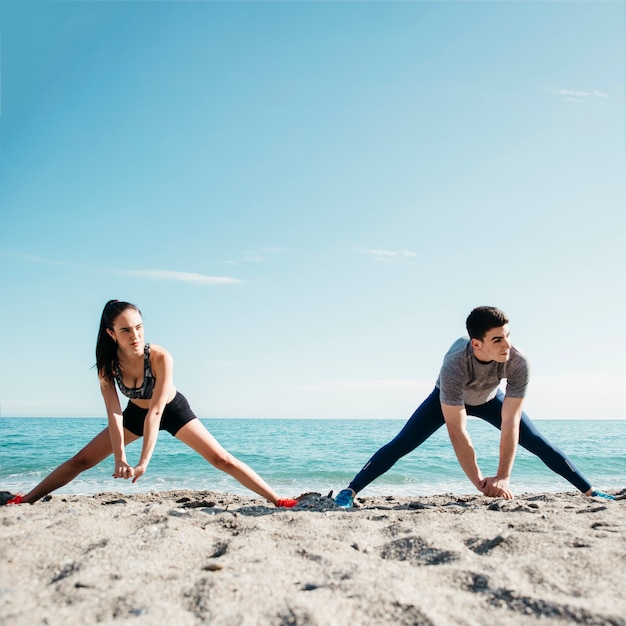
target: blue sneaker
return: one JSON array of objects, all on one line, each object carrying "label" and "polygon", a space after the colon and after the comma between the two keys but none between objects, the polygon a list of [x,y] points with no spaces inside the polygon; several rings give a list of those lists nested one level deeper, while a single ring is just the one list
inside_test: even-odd
[{"label": "blue sneaker", "polygon": [[598,497],[603,498],[609,500],[616,500],[616,498],[615,497],[611,495],[598,490],[594,490],[591,494],[592,497]]},{"label": "blue sneaker", "polygon": [[345,508],[350,508],[353,506],[354,498],[353,492],[349,489],[341,490],[335,499],[335,503],[340,507]]}]

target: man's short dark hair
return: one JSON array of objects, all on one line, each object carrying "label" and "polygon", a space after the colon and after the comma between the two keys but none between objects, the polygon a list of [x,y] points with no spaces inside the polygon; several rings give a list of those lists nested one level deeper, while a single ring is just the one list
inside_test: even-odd
[{"label": "man's short dark hair", "polygon": [[472,310],[466,320],[466,325],[467,331],[471,339],[483,340],[487,332],[492,329],[501,327],[508,323],[509,321],[505,313],[496,307],[486,306],[481,306]]}]

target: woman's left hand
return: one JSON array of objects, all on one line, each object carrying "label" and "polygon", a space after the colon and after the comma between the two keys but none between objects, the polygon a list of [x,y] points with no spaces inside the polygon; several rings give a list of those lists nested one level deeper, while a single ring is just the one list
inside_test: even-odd
[{"label": "woman's left hand", "polygon": [[134,467],[134,473],[132,483],[134,483],[145,473],[147,469],[147,465],[140,464]]}]

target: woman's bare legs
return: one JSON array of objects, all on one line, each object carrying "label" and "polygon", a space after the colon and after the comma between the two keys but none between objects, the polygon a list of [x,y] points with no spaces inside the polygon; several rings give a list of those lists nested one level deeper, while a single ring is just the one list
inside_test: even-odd
[{"label": "woman's bare legs", "polygon": [[[53,471],[28,493],[22,497],[22,502],[31,504],[48,494],[68,483],[84,471],[96,465],[112,454],[112,447],[108,427],[93,438],[81,451],[63,463]],[[124,429],[125,446],[137,439],[137,436]]]},{"label": "woman's bare legs", "polygon": [[198,419],[193,419],[182,427],[176,434],[177,438],[197,452],[210,463],[218,469],[232,476],[244,486],[276,505],[279,500],[277,495],[252,469],[225,450]]}]

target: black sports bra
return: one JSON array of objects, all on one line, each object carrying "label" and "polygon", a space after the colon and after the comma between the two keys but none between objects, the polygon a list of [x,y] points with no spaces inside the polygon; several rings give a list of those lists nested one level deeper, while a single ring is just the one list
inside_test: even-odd
[{"label": "black sports bra", "polygon": [[119,389],[122,394],[131,399],[151,399],[155,386],[156,380],[151,369],[150,358],[150,344],[146,343],[144,349],[144,372],[142,386],[135,388],[131,388],[124,386],[123,379],[117,359],[114,364],[114,375]]}]

